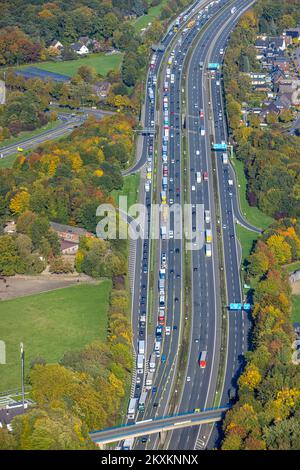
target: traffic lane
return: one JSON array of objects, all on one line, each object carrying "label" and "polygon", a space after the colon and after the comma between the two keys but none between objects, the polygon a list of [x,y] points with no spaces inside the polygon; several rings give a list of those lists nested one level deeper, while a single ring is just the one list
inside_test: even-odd
[{"label": "traffic lane", "polygon": [[193,86],[193,88],[194,88],[194,87]]}]

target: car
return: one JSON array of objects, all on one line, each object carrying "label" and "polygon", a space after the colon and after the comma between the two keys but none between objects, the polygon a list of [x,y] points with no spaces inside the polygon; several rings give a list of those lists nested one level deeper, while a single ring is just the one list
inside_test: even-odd
[{"label": "car", "polygon": [[177,247],[175,250],[175,254],[176,252],[178,254],[180,251],[179,247],[178,249]]},{"label": "car", "polygon": [[161,362],[164,363],[166,362],[166,354],[162,354],[161,358]]},{"label": "car", "polygon": [[136,384],[140,384],[141,383],[141,379],[142,378],[138,377],[136,379]]},{"label": "car", "polygon": [[18,152],[22,152],[25,150],[21,147],[18,147],[17,150]]},{"label": "car", "polygon": [[156,393],[157,391],[157,386],[153,386],[152,391],[152,393]]},{"label": "car", "polygon": [[191,188],[193,192],[194,191],[196,190],[196,189],[194,185],[193,184]]},{"label": "car", "polygon": [[141,385],[140,384],[136,384],[136,389],[140,389]]},{"label": "car", "polygon": [[174,325],[173,328],[174,332],[175,331],[178,329],[177,325]]},{"label": "car", "polygon": [[201,411],[201,409],[199,408],[195,408],[194,411],[196,413],[200,413]]},{"label": "car", "polygon": [[148,439],[147,437],[142,437],[140,440],[141,443],[146,443]]},{"label": "car", "polygon": [[195,338],[194,342],[197,343],[199,342],[199,339],[197,338]]},{"label": "car", "polygon": [[143,271],[145,274],[148,273],[148,265],[146,264],[144,264]]},{"label": "car", "polygon": [[174,297],[176,298],[174,299],[176,303],[180,300],[179,299],[178,297]]},{"label": "car", "polygon": [[190,376],[187,376],[187,380],[186,378],[187,382],[190,382],[191,379]]},{"label": "car", "polygon": [[176,275],[177,280],[178,279],[182,276],[178,273]]},{"label": "car", "polygon": [[153,407],[156,408],[158,407],[158,403],[156,401],[154,404],[153,402]]},{"label": "car", "polygon": [[165,330],[166,335],[170,335],[171,329],[171,327],[169,326],[167,326],[166,325]]}]

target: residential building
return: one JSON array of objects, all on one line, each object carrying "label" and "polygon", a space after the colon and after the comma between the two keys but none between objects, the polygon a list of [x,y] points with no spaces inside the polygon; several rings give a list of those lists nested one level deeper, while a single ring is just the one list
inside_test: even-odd
[{"label": "residential building", "polygon": [[79,55],[85,55],[89,53],[89,50],[87,46],[78,42],[79,43],[75,43],[71,44],[70,48]]}]

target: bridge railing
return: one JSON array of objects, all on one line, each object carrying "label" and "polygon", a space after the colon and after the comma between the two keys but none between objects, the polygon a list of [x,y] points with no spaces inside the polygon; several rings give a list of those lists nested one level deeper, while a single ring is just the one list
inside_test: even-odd
[{"label": "bridge railing", "polygon": [[149,418],[149,420],[137,422],[127,423],[103,429],[88,432],[91,434],[89,435],[103,432],[108,431],[115,429],[130,427],[136,425],[140,423],[142,424],[147,421],[151,422],[155,422],[157,421],[175,417],[183,417],[191,415],[192,416],[196,416],[205,412],[212,411],[223,411],[221,410],[227,411],[231,406],[231,404],[226,404],[228,405],[223,405],[219,407],[216,407],[201,409],[201,411],[199,412],[192,411],[186,412],[163,416],[159,417]]}]

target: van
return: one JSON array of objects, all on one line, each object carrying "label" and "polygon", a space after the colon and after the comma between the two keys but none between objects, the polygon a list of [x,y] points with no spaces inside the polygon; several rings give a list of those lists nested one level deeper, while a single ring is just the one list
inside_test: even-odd
[{"label": "van", "polygon": [[196,181],[197,183],[201,183],[202,179],[201,172],[197,172],[196,175]]}]

